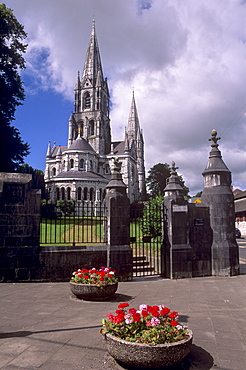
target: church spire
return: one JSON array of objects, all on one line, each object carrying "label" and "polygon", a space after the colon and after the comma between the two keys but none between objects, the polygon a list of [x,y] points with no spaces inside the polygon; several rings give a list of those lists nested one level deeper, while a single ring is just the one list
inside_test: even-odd
[{"label": "church spire", "polygon": [[93,20],[92,30],[86,56],[83,72],[82,77],[82,86],[86,83],[90,82],[91,86],[95,86],[97,80],[98,74],[100,74],[103,81],[103,74],[101,61],[98,43],[95,30],[95,21]]},{"label": "church spire", "polygon": [[129,117],[128,122],[128,134],[129,138],[134,139],[136,139],[139,128],[139,122],[137,110],[135,101],[134,92],[133,90],[133,93],[131,105]]}]

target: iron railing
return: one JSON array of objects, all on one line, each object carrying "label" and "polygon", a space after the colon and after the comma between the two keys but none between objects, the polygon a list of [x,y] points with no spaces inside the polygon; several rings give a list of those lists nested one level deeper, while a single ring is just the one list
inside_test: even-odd
[{"label": "iron railing", "polygon": [[51,204],[47,203],[42,205],[40,232],[40,245],[69,245],[73,246],[77,245],[98,244],[103,244],[104,238],[104,205],[100,202],[71,202],[66,205],[60,206],[59,202],[56,204]]}]

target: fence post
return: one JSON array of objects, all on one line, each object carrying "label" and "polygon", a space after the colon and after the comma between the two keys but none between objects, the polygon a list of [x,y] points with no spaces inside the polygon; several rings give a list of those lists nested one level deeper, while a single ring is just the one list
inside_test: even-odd
[{"label": "fence post", "polygon": [[104,236],[107,247],[107,262],[109,266],[117,271],[117,275],[122,281],[131,280],[132,278],[132,250],[130,246],[130,201],[126,193],[126,186],[122,180],[122,176],[120,172],[118,161],[115,160],[110,181],[107,186],[107,193],[105,199],[106,212],[105,215],[105,229]]}]

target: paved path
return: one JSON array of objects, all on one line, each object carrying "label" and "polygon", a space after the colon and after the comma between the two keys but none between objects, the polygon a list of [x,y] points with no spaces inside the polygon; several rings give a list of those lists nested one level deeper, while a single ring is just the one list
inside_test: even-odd
[{"label": "paved path", "polygon": [[158,277],[137,279],[132,282],[119,283],[119,287],[117,293],[111,301],[99,302],[78,301],[72,297],[68,283],[18,283],[14,284],[6,283],[0,284],[0,369],[17,370],[15,369],[71,370],[75,369],[114,370],[122,369],[105,351],[99,331],[101,324],[101,319],[109,312],[114,312],[119,302],[129,302],[132,307],[136,307],[143,302],[151,305],[164,304],[172,310],[178,311],[180,315],[180,321],[187,324],[194,334],[194,342],[191,353],[184,362],[171,368],[177,370],[205,370],[209,369],[226,370],[246,370],[246,275],[228,278],[212,277],[176,280],[165,280]]}]

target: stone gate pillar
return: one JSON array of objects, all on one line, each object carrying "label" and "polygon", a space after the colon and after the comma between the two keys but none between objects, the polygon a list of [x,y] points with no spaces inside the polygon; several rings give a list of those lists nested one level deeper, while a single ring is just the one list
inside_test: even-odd
[{"label": "stone gate pillar", "polygon": [[164,246],[163,263],[164,276],[171,278],[179,278],[192,277],[192,267],[189,261],[190,247],[187,229],[188,219],[188,202],[184,198],[184,191],[180,184],[178,176],[176,171],[175,162],[172,162],[171,175],[168,179],[168,183],[164,190],[165,195],[164,198],[164,238],[163,242]]},{"label": "stone gate pillar", "polygon": [[211,132],[211,149],[207,165],[203,173],[204,179],[204,189],[202,195],[202,202],[208,205],[210,209],[210,222],[213,232],[212,255],[212,274],[216,276],[227,276],[239,274],[239,251],[235,236],[235,222],[234,199],[231,187],[231,173],[223,161],[217,142],[220,138],[217,135],[216,129]]},{"label": "stone gate pillar", "polygon": [[115,160],[111,178],[106,188],[107,192],[105,199],[105,205],[106,209],[105,214],[105,243],[107,246],[107,262],[110,267],[116,270],[118,275],[121,276],[121,280],[130,280],[132,277],[132,250],[130,246],[130,201],[126,193],[126,186],[122,180],[122,176],[120,172],[118,161]]},{"label": "stone gate pillar", "polygon": [[0,281],[30,281],[35,279],[37,271],[39,265],[38,261],[40,230],[40,214],[41,190],[32,189],[32,175],[20,173],[0,173]]}]

